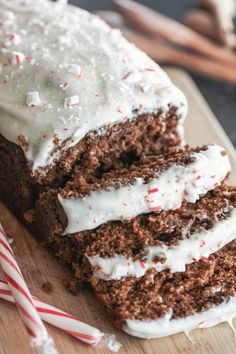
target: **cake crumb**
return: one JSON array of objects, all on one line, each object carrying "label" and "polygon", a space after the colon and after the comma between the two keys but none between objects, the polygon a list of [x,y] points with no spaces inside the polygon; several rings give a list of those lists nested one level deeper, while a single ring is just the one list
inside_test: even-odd
[{"label": "cake crumb", "polygon": [[44,292],[49,294],[52,293],[53,289],[52,285],[48,280],[46,283],[45,281],[42,285],[42,289]]}]

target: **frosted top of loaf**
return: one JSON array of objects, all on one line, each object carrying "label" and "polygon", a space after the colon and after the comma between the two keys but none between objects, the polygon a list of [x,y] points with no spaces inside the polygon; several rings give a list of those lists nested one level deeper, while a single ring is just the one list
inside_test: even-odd
[{"label": "frosted top of loaf", "polygon": [[135,118],[140,114],[163,110],[163,114],[168,111],[170,105],[176,106],[181,118],[186,114],[186,101],[184,95],[173,85],[168,77],[158,65],[142,52],[123,38],[120,31],[112,29],[96,16],[73,6],[42,0],[0,0],[0,131],[5,138],[21,146],[33,170],[43,167],[48,167],[54,160],[58,159],[63,151],[76,144],[90,131],[99,131],[102,135],[106,126]]}]

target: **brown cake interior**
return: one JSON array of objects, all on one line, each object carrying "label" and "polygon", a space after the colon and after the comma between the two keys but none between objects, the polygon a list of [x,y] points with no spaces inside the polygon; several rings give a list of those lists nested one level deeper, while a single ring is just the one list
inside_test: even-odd
[{"label": "brown cake interior", "polygon": [[150,270],[141,278],[130,277],[120,281],[104,281],[94,277],[90,280],[96,294],[111,314],[116,324],[120,326],[127,319],[148,320],[161,318],[172,309],[172,319],[182,318],[208,309],[215,305],[217,305],[236,295],[236,240],[226,246],[216,253],[210,256],[207,261],[201,261],[188,265],[185,272],[173,273],[166,271],[159,273],[153,269]]},{"label": "brown cake interior", "polygon": [[163,153],[170,148],[174,148],[180,145],[180,138],[177,132],[177,127],[179,118],[176,115],[176,110],[173,106],[164,118],[160,111],[155,115],[144,115],[130,121],[108,127],[100,132],[89,132],[78,144],[71,148],[62,156],[58,162],[51,166],[48,171],[43,171],[32,174],[30,163],[26,161],[24,154],[20,146],[17,146],[7,140],[0,134],[0,198],[10,209],[20,217],[28,209],[33,207],[39,192],[45,191],[49,188],[57,188],[64,185],[69,179],[75,168],[85,177],[101,174],[117,165],[123,166],[139,159],[142,154],[156,154]]}]

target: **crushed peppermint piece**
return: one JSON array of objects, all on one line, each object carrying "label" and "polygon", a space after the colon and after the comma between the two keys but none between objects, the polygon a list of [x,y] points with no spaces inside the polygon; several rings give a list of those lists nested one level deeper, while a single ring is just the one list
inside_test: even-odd
[{"label": "crushed peppermint piece", "polygon": [[152,207],[151,206],[150,211],[160,211],[161,209],[161,207],[159,206],[155,206],[157,207]]},{"label": "crushed peppermint piece", "polygon": [[142,74],[138,72],[137,73],[133,72],[130,72],[126,74],[122,79],[122,80],[127,82],[130,83],[136,83],[140,82],[142,78]]},{"label": "crushed peppermint piece", "polygon": [[201,257],[202,261],[207,262],[208,261],[208,257],[205,257],[203,256]]},{"label": "crushed peppermint piece", "polygon": [[36,91],[32,92],[28,92],[26,95],[26,105],[30,107],[32,107],[37,106],[41,104],[41,99],[40,101],[39,93]]},{"label": "crushed peppermint piece", "polygon": [[24,61],[25,57],[23,53],[16,52],[12,52],[12,59],[11,61],[13,65],[18,65],[20,64]]},{"label": "crushed peppermint piece", "polygon": [[151,202],[148,197],[149,196],[144,196],[144,200],[148,203],[152,203]]},{"label": "crushed peppermint piece", "polygon": [[66,71],[69,73],[79,77],[80,79],[83,75],[83,70],[79,65],[75,64],[69,64],[68,66],[67,64]]},{"label": "crushed peppermint piece", "polygon": [[200,247],[204,247],[206,243],[204,240],[201,240],[200,243]]},{"label": "crushed peppermint piece", "polygon": [[155,72],[157,70],[150,68],[145,68],[145,71],[151,72]]},{"label": "crushed peppermint piece", "polygon": [[205,322],[206,321],[202,321],[198,323],[199,326],[203,325]]},{"label": "crushed peppermint piece", "polygon": [[193,262],[198,262],[198,261],[194,256],[192,259]]},{"label": "crushed peppermint piece", "polygon": [[121,78],[123,79],[121,80],[126,80],[131,74],[133,72],[129,72]]},{"label": "crushed peppermint piece", "polygon": [[145,262],[141,261],[140,260],[140,264],[141,268],[145,269]]},{"label": "crushed peppermint piece", "polygon": [[154,188],[149,190],[148,189],[148,194],[150,194],[158,192],[160,190],[158,188]]},{"label": "crushed peppermint piece", "polygon": [[189,193],[186,189],[184,192],[184,196],[187,197],[189,196]]},{"label": "crushed peppermint piece", "polygon": [[65,98],[64,107],[66,108],[76,105],[78,105],[80,101],[78,96],[76,95],[73,96]]},{"label": "crushed peppermint piece", "polygon": [[60,84],[60,88],[63,90],[64,90],[68,89],[70,85],[69,84],[68,82],[63,83],[65,84]]}]

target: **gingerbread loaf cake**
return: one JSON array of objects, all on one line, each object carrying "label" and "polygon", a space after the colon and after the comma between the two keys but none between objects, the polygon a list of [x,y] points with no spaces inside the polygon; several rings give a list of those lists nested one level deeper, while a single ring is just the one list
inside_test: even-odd
[{"label": "gingerbread loaf cake", "polygon": [[186,99],[180,90],[174,86],[162,69],[144,53],[124,39],[118,30],[113,30],[96,16],[71,5],[66,6],[48,0],[8,1],[0,0],[0,60],[1,66],[0,77],[0,197],[7,205],[20,214],[33,206],[39,192],[64,185],[76,166],[84,176],[95,175],[111,168],[117,163],[122,165],[139,158],[143,154],[158,154],[180,145],[183,137],[182,125],[187,109]]},{"label": "gingerbread loaf cake", "polygon": [[226,151],[218,145],[209,145],[198,148],[183,147],[183,123],[187,110],[186,97],[171,81],[161,68],[145,54],[97,17],[73,6],[47,0],[0,0],[0,198],[27,226],[60,261],[71,268],[73,279],[70,286],[75,289],[83,282],[89,283],[118,326],[131,335],[146,338],[157,337],[216,324],[235,315],[236,275],[236,188],[224,185],[231,166]]}]

